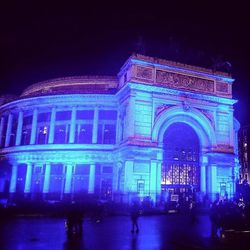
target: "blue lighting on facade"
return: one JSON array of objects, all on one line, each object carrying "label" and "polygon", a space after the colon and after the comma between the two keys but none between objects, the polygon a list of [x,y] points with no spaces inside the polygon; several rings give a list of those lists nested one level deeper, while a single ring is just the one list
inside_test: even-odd
[{"label": "blue lighting on facade", "polygon": [[[60,200],[66,198],[75,199],[89,195],[95,195],[102,199],[110,199],[117,201],[129,202],[135,197],[143,198],[148,196],[154,202],[166,199],[169,192],[182,193],[194,188],[200,198],[206,194],[213,198],[216,193],[227,193],[232,197],[235,189],[234,177],[238,170],[237,137],[238,126],[234,126],[236,121],[233,115],[233,106],[236,102],[232,97],[232,86],[233,79],[214,74],[203,73],[207,70],[194,69],[190,66],[168,66],[168,61],[159,60],[159,63],[153,63],[154,58],[140,59],[144,57],[139,55],[129,59],[117,77],[76,77],[58,79],[35,84],[25,90],[18,100],[5,100],[0,107],[0,158],[1,162],[0,181],[0,192],[5,195],[16,197],[24,197]],[[181,134],[187,141],[184,146],[179,139]],[[192,144],[193,139],[187,136],[195,134],[196,146]]]},{"label": "blue lighting on facade", "polygon": [[142,60],[135,59],[131,59],[132,63],[134,63],[140,65],[150,66],[162,68],[164,69],[176,71],[188,74],[196,74],[203,77],[210,77],[215,78],[215,79],[224,81],[230,84],[231,82],[231,85],[234,81],[234,79],[226,77],[220,75],[208,74],[192,70],[188,70],[181,68],[183,67],[179,67],[164,65],[156,63],[149,62]]}]

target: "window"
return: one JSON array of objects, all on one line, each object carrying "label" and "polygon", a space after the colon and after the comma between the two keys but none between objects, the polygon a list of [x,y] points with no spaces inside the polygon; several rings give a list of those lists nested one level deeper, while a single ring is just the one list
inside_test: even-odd
[{"label": "window", "polygon": [[57,144],[65,144],[69,142],[70,127],[71,119],[71,111],[57,111],[56,114],[56,118],[54,132],[54,143]]},{"label": "window", "polygon": [[100,124],[98,127],[98,138],[97,142],[100,144],[115,144],[116,134],[116,125],[114,124]]},{"label": "window", "polygon": [[48,112],[38,113],[37,126],[37,132],[36,143],[39,144],[46,144],[48,143],[49,133],[50,118],[51,114]]},{"label": "window", "polygon": [[92,142],[93,124],[94,111],[92,110],[78,110],[76,116],[76,123],[75,138],[75,142],[81,144],[91,144]]},{"label": "window", "polygon": [[199,161],[199,141],[198,137],[193,129],[189,126],[183,123],[175,123],[170,126],[167,130],[164,135],[164,163],[162,166],[162,189],[167,188],[187,188],[191,185],[199,187],[199,179],[200,174]]},{"label": "window", "polygon": [[49,190],[52,198],[56,199],[60,198],[61,193],[62,194],[64,186],[65,175],[64,172],[64,165],[62,164],[51,164],[51,170],[50,181]]},{"label": "window", "polygon": [[1,138],[0,138],[1,140],[0,144],[1,148],[3,148],[5,144],[6,133],[7,129],[7,118],[5,115],[3,118],[3,126]]},{"label": "window", "polygon": [[91,124],[78,124],[77,129],[75,141],[76,143],[85,144],[91,144],[92,142],[92,137],[93,125]]},{"label": "window", "polygon": [[64,124],[66,125],[57,125],[55,126],[54,135],[54,143],[57,144],[63,144],[68,143],[69,129],[69,124]]},{"label": "window", "polygon": [[49,130],[49,126],[47,125],[48,126],[44,125],[40,125],[38,128],[37,143],[38,144],[47,144],[48,142]]},{"label": "window", "polygon": [[22,134],[21,141],[21,145],[28,145],[30,142],[31,133],[32,123],[32,115],[28,115],[30,116],[25,116],[23,119]]},{"label": "window", "polygon": [[17,115],[18,114],[13,114],[12,123],[10,134],[9,142],[9,146],[15,146],[16,137],[17,129],[17,121],[18,123],[17,118],[18,120]]},{"label": "window", "polygon": [[89,179],[90,165],[82,164],[77,164],[75,167],[73,178],[73,190],[74,194],[79,194],[85,192],[85,193],[88,192]]}]

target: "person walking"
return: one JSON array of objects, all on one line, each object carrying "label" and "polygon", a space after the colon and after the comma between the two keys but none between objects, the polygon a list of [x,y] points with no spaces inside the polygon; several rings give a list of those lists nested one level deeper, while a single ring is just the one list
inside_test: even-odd
[{"label": "person walking", "polygon": [[132,228],[131,232],[134,233],[134,232],[138,233],[139,231],[138,220],[140,212],[140,208],[138,203],[137,202],[133,202],[132,206],[131,207],[130,215],[132,224]]}]

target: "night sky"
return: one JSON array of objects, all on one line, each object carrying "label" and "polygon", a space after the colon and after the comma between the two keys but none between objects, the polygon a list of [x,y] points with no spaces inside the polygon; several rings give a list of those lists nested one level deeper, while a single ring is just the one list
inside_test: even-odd
[{"label": "night sky", "polygon": [[116,4],[106,1],[84,1],[80,4],[69,1],[19,1],[15,4],[1,4],[0,25],[0,94],[21,94],[23,89],[33,83],[51,78],[75,75],[116,75],[125,61],[133,52],[137,52],[152,56],[210,68],[216,68],[223,71],[230,72],[235,80],[233,87],[233,97],[239,101],[235,108],[235,114],[242,125],[250,124],[250,80],[249,45],[250,47],[249,30],[250,18],[249,9],[246,5],[236,1],[153,1],[116,1]]}]

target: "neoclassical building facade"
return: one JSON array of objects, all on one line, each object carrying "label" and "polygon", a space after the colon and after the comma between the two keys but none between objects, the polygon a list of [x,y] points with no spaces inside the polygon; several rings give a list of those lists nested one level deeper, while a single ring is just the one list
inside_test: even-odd
[{"label": "neoclassical building facade", "polygon": [[232,97],[232,84],[234,80],[227,74],[206,69],[141,55],[132,55],[125,63],[116,77],[97,76],[60,78],[34,84],[24,90],[20,97],[13,99],[1,97],[0,114],[1,118],[0,129],[0,192],[11,197],[24,197],[62,200],[66,197],[73,199],[85,194],[93,194],[100,198],[127,201],[134,195],[142,197],[150,196],[154,201],[162,200],[169,191],[177,193],[195,190],[202,195],[208,194],[212,197],[217,193],[234,195],[239,166],[238,160],[237,135],[239,124],[234,117],[233,105],[237,102]]}]

